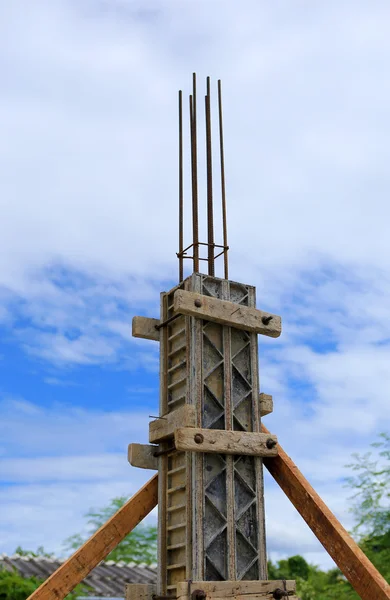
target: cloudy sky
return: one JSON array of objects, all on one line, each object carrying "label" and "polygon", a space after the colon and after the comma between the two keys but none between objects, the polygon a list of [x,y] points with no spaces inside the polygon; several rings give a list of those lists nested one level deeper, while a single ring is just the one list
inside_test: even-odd
[{"label": "cloudy sky", "polygon": [[[279,340],[260,339],[260,390],[273,395],[275,411],[264,421],[344,525],[351,529],[350,492],[343,483],[351,453],[366,451],[379,432],[389,431],[390,353],[390,163],[389,2],[383,1],[291,2],[235,1],[18,0],[0,3],[0,200],[1,204],[0,267],[0,553],[40,546],[61,556],[63,539],[85,529],[84,514],[92,507],[103,507],[116,495],[132,495],[152,474],[127,465],[127,443],[147,440],[149,416],[158,410],[158,344],[130,337],[133,315],[158,316],[159,293],[177,284],[177,89],[190,93],[192,71],[198,72],[200,94],[207,74],[211,76],[215,101],[216,79],[223,79],[225,144],[231,279],[257,285],[258,307],[282,315],[284,332]],[[275,559],[301,552],[313,564],[329,567],[331,560],[280,491],[267,477],[266,505],[269,554]],[[202,233],[204,229],[205,186],[201,184]]]}]

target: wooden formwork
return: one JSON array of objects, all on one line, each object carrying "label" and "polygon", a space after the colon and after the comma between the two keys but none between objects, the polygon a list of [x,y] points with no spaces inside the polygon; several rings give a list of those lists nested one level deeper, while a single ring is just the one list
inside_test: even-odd
[{"label": "wooden formwork", "polygon": [[[234,437],[243,432],[254,432],[253,445],[258,444],[261,424],[258,376],[257,334],[247,331],[226,325],[222,318],[213,321],[189,314],[177,314],[177,310],[191,312],[190,303],[197,311],[196,300],[203,303],[203,310],[210,312],[221,301],[240,318],[241,307],[255,308],[255,291],[253,287],[195,273],[180,286],[161,296],[161,323],[167,322],[160,335],[161,368],[160,373],[160,419],[151,424],[151,442],[161,442],[162,454],[159,458],[159,519],[158,594],[176,593],[176,583],[188,580],[234,580],[238,579],[265,580],[267,576],[264,517],[262,462],[258,449],[250,455],[240,452],[240,444],[234,444]],[[222,453],[217,441],[228,440],[229,447]],[[161,432],[171,432],[176,425],[176,435],[164,440]],[[201,434],[203,444],[192,443]],[[208,453],[206,430],[210,431]],[[267,453],[277,455],[277,448]],[[156,438],[156,427],[160,432]]]},{"label": "wooden formwork", "polygon": [[[30,596],[28,600],[61,600],[159,503],[159,565],[157,586],[136,584],[127,588],[127,600],[173,597],[179,600],[254,600],[289,597],[295,599],[295,582],[267,581],[263,497],[262,466],[266,467],[363,600],[390,600],[390,587],[331,512],[280,446],[276,437],[271,435],[261,422],[261,416],[272,411],[272,397],[258,393],[257,333],[265,333],[274,337],[280,333],[280,320],[274,317],[255,310],[255,288],[195,273],[178,287],[161,296],[161,320],[136,317],[133,322],[133,332],[140,337],[160,341],[161,371],[160,417],[150,424],[150,445],[133,444],[129,449],[129,460],[135,466],[158,470],[158,475],[151,480]],[[245,330],[245,318],[250,319],[250,330]]]}]

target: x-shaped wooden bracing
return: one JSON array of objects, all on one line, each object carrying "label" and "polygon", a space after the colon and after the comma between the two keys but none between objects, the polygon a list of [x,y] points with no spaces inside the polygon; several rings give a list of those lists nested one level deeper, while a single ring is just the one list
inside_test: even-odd
[{"label": "x-shaped wooden bracing", "polygon": [[[263,459],[264,464],[353,587],[363,600],[390,600],[390,586],[384,579],[318,495],[290,458],[279,445],[279,456]],[[30,596],[27,600],[62,600],[128,535],[157,504],[158,490],[158,475],[156,475],[146,484],[84,544],[68,559]],[[262,424],[262,432],[269,432]]]}]

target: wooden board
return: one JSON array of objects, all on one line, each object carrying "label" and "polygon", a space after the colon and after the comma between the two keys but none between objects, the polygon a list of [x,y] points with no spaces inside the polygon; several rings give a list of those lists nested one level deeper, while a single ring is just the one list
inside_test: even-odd
[{"label": "wooden board", "polygon": [[269,395],[264,393],[260,393],[259,395],[260,409],[260,413],[261,417],[265,416],[273,412],[273,399],[272,395]]},{"label": "wooden board", "polygon": [[[196,590],[201,590],[205,592],[207,600],[249,600],[268,599],[272,598],[271,594],[278,589],[284,589],[284,584],[282,580],[275,580],[273,581],[220,581],[216,582],[204,581],[195,581],[191,582],[191,593]],[[177,585],[177,596],[178,600],[188,600],[189,596],[188,591],[188,582],[182,582]],[[286,590],[289,594],[293,594],[296,590],[296,583],[292,580],[286,580]],[[289,595],[289,599],[293,600],[293,597]]]},{"label": "wooden board", "polygon": [[190,405],[184,405],[179,408],[169,413],[163,417],[150,422],[149,427],[149,439],[150,443],[158,443],[173,437],[175,430],[179,427],[191,427],[195,425],[195,408]]},{"label": "wooden board", "polygon": [[158,445],[148,445],[133,443],[128,445],[128,460],[131,465],[135,467],[146,469],[154,470],[158,470],[158,457],[153,454],[159,450]]},{"label": "wooden board", "polygon": [[156,325],[159,325],[160,321],[157,319],[135,316],[132,320],[132,336],[134,337],[158,341],[160,340],[160,331],[155,328]]},{"label": "wooden board", "polygon": [[278,455],[278,448],[277,444],[270,450],[265,443],[271,439],[277,443],[277,438],[275,435],[269,435],[262,433],[195,428],[180,428],[175,431],[174,438],[177,451],[186,451],[210,453],[240,455],[264,456],[271,457]]},{"label": "wooden board", "polygon": [[[318,495],[283,449],[279,446],[279,455],[272,459],[264,458],[263,463],[306,522],[353,587],[362,600],[390,600],[390,586],[384,579]],[[262,431],[268,433],[267,429],[262,425]]]},{"label": "wooden board", "polygon": [[[281,317],[264,312],[252,307],[243,306],[236,303],[207,296],[194,292],[190,292],[182,290],[177,290],[174,295],[174,311],[177,313],[196,317],[250,332],[261,334],[275,338],[280,336],[281,332]],[[263,319],[268,319],[271,318],[268,324],[263,323]]]},{"label": "wooden board", "polygon": [[125,600],[153,600],[153,597],[156,593],[156,585],[150,584],[126,584],[126,591]]},{"label": "wooden board", "polygon": [[31,594],[27,600],[63,600],[78,584],[82,582],[93,569],[128,535],[157,504],[158,476],[155,475],[88,540],[68,559],[35,591]]}]

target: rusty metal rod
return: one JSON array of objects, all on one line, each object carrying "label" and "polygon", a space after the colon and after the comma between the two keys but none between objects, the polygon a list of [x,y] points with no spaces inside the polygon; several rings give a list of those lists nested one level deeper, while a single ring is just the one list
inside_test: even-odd
[{"label": "rusty metal rod", "polygon": [[[192,208],[193,230],[193,239],[194,237],[194,197],[195,193],[194,178],[194,155],[193,132],[193,104],[192,95],[190,95],[189,98],[190,123],[190,140],[191,162],[191,179],[192,201]],[[195,264],[195,257],[193,257],[194,262]],[[193,246],[194,242],[190,245]],[[195,272],[195,265],[194,270]]]},{"label": "rusty metal rod", "polygon": [[206,148],[207,170],[207,215],[208,237],[208,273],[211,277],[215,275],[214,260],[214,233],[213,210],[212,170],[212,156],[211,133],[211,118],[210,95],[210,77],[207,77],[207,94],[205,98],[206,136]]},{"label": "rusty metal rod", "polygon": [[228,280],[228,254],[227,231],[226,199],[225,190],[225,177],[224,154],[223,131],[222,108],[222,103],[221,80],[218,80],[218,94],[219,116],[220,151],[221,184],[222,204],[223,232],[223,244],[225,248],[224,259],[224,278]]},{"label": "rusty metal rod", "polygon": [[199,268],[199,234],[198,211],[198,188],[197,165],[197,110],[196,87],[196,73],[193,73],[193,84],[192,107],[192,136],[193,158],[193,226],[194,261],[194,272],[198,272]]},{"label": "rusty metal rod", "polygon": [[183,250],[183,133],[182,110],[182,92],[180,89],[179,94],[179,283],[183,281],[184,276],[183,267],[183,258],[182,254]]}]

